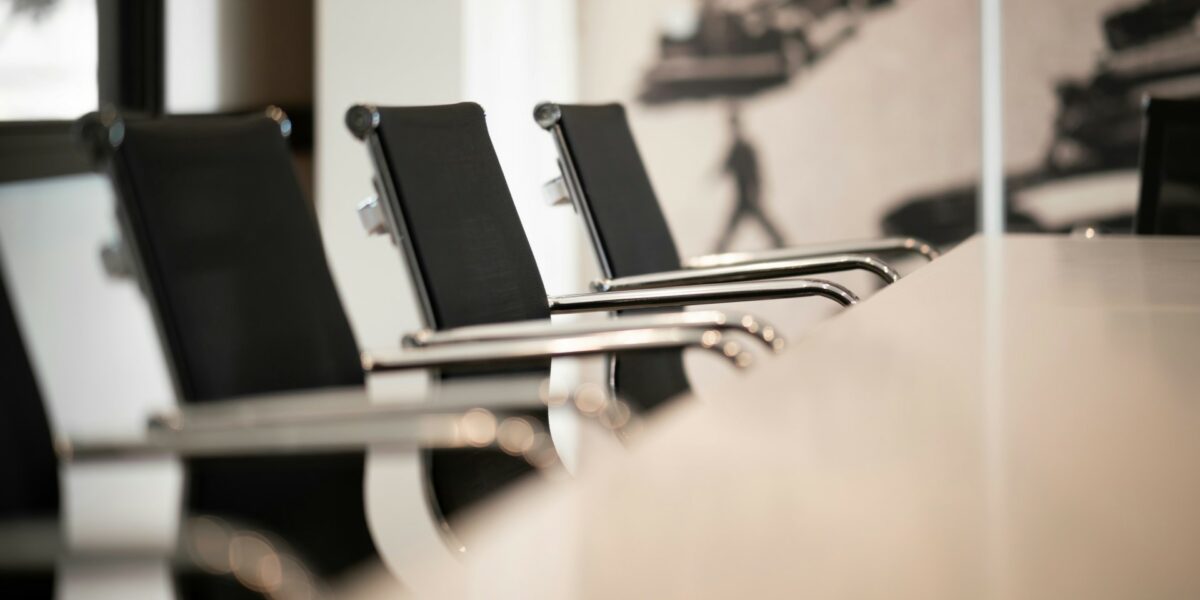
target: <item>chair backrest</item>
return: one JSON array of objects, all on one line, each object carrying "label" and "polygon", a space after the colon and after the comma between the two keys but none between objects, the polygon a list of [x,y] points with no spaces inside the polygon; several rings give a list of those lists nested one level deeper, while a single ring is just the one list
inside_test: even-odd
[{"label": "chair backrest", "polygon": [[427,325],[438,329],[491,323],[550,318],[543,282],[488,133],[483,110],[475,103],[453,105],[417,107],[353,107],[346,117],[352,131],[371,147],[388,212],[405,229],[397,235],[425,305]]},{"label": "chair backrest", "polygon": [[[681,262],[670,231],[639,153],[623,107],[619,104],[593,105],[567,105],[544,103],[534,108],[535,121],[554,135],[560,158],[560,167],[576,208],[583,218],[602,271],[606,277],[620,277],[680,269]],[[613,368],[613,379],[616,387],[627,400],[647,411],[691,390],[680,351],[666,350],[617,356]]]},{"label": "chair backrest", "polygon": [[[118,213],[159,328],[182,402],[209,402],[242,395],[361,385],[364,380],[356,344],[329,271],[314,213],[298,184],[284,134],[287,119],[278,112],[240,117],[180,117],[108,123],[99,137],[108,141],[111,171],[119,196]],[[376,555],[366,521],[363,494],[363,452],[316,456],[260,456],[188,460],[188,512],[234,519],[282,536],[320,576],[334,577]]]},{"label": "chair backrest", "polygon": [[1136,234],[1182,235],[1200,235],[1200,100],[1183,100],[1147,98],[1145,102],[1145,123],[1141,154],[1141,186],[1135,225]]},{"label": "chair backrest", "polygon": [[[439,329],[524,320],[549,319],[548,302],[540,274],[488,133],[482,109],[477,104],[466,103],[444,106],[412,107],[351,106],[346,121],[352,133],[367,142],[375,167],[380,197],[414,282],[428,327]],[[456,515],[531,471],[526,462],[491,449],[469,450],[428,450],[424,461],[439,512],[453,524]],[[505,374],[549,374],[549,360],[540,360],[488,370],[458,369],[440,372],[442,378]],[[529,416],[545,420],[545,410]]]},{"label": "chair backrest", "polygon": [[123,136],[113,153],[112,170],[120,192],[121,206],[156,311],[181,394],[186,401],[204,401],[240,395],[363,384],[363,376],[355,342],[327,265],[313,209],[300,189],[280,123],[264,115],[240,117],[185,117],[125,122]]},{"label": "chair backrest", "polygon": [[0,380],[4,388],[0,396],[0,502],[0,520],[28,517],[57,517],[59,505],[57,462],[45,409],[5,285],[3,274],[0,272]]},{"label": "chair backrest", "polygon": [[671,233],[635,142],[624,108],[620,104],[590,105],[542,104],[534,112],[539,124],[555,134],[567,183],[578,187],[573,194],[577,203],[576,208],[584,218],[605,277],[623,277],[679,269],[681,262]]},{"label": "chair backrest", "polygon": [[[3,387],[0,393],[0,522],[30,519],[57,519],[59,514],[59,492],[57,462],[45,409],[5,285],[4,276],[0,272],[0,383]],[[20,571],[5,570],[0,573],[0,598],[54,598],[54,569],[32,568]]]}]

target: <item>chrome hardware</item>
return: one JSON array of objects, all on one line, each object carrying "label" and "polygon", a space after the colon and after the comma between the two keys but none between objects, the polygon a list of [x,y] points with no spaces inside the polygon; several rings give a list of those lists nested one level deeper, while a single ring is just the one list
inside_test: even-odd
[{"label": "chrome hardware", "polygon": [[345,116],[345,122],[348,128],[354,136],[361,140],[365,140],[370,133],[380,124],[380,116],[375,106],[366,104],[360,104],[351,107],[347,112]]},{"label": "chrome hardware", "polygon": [[62,460],[84,460],[117,456],[169,453],[184,456],[222,456],[340,452],[376,445],[402,448],[488,446],[496,440],[467,436],[463,422],[487,417],[497,425],[547,404],[536,393],[539,381],[520,377],[512,382],[492,382],[487,391],[471,387],[436,390],[429,396],[436,401],[418,404],[371,404],[362,388],[326,390],[236,398],[209,405],[185,406],[149,416],[143,438],[58,438],[55,448]]},{"label": "chrome hardware", "polygon": [[652,288],[676,285],[688,285],[758,280],[769,280],[787,277],[806,276],[853,270],[865,270],[877,276],[887,284],[899,281],[900,276],[897,271],[879,259],[864,255],[842,254],[808,258],[739,263],[717,266],[651,273],[642,275],[602,280],[593,283],[593,289],[600,291],[609,291]]},{"label": "chrome hardware", "polygon": [[377,195],[371,195],[359,203],[356,208],[362,226],[368,235],[383,235],[389,233],[387,219],[382,206]]},{"label": "chrome hardware", "polygon": [[543,200],[550,206],[568,205],[572,203],[565,182],[561,176],[553,179],[543,184],[542,189]]},{"label": "chrome hardware", "polygon": [[129,248],[124,241],[124,237],[118,237],[102,245],[100,249],[100,257],[105,273],[110,277],[116,279],[132,279],[136,274]]},{"label": "chrome hardware", "polygon": [[[642,328],[599,332],[549,338],[533,338],[450,344],[362,354],[363,370],[369,372],[381,372],[461,365],[486,365],[531,359],[604,354],[625,351],[696,347],[721,354],[738,366],[747,366],[752,358],[735,342],[720,341],[720,331],[716,329],[656,328]],[[718,336],[715,342],[710,333],[714,333]]]},{"label": "chrome hardware", "polygon": [[732,315],[718,311],[708,310],[704,311],[685,311],[656,315],[623,316],[616,319],[567,323],[550,323],[540,320],[461,327],[440,331],[425,329],[404,336],[403,341],[407,347],[417,347],[489,341],[532,339],[545,339],[644,328],[667,329],[671,328],[710,329],[741,332],[752,337],[775,352],[783,351],[785,341],[772,326],[751,315]]},{"label": "chrome hardware", "polygon": [[605,310],[609,311],[732,302],[738,301],[778,299],[811,296],[821,296],[845,306],[855,305],[859,299],[853,292],[838,284],[822,280],[808,279],[783,279],[767,281],[705,284],[693,286],[666,287],[555,296],[549,298],[551,313],[585,312]]},{"label": "chrome hardware", "polygon": [[877,239],[815,244],[778,249],[753,252],[735,252],[694,257],[683,262],[686,269],[737,265],[770,261],[817,258],[841,254],[888,254],[911,253],[916,254],[929,261],[939,258],[940,254],[933,245],[917,238],[885,238]]},{"label": "chrome hardware", "polygon": [[541,102],[535,106],[533,114],[534,119],[541,128],[549,130],[557,124],[561,119],[561,109],[557,104],[550,102]]},{"label": "chrome hardware", "polygon": [[272,105],[267,107],[264,114],[270,119],[274,121],[279,125],[281,135],[285,138],[289,138],[293,130],[293,125],[286,112],[277,106]]}]

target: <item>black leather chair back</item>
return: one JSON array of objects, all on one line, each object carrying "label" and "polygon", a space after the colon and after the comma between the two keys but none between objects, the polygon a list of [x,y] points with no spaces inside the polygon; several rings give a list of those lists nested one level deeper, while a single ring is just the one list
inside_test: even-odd
[{"label": "black leather chair back", "polygon": [[[280,123],[264,115],[240,117],[181,117],[118,123],[109,129],[109,138],[118,141],[110,160],[127,236],[132,238],[182,402],[210,402],[241,395],[362,385],[364,380],[354,339],[329,272],[313,209],[300,190]],[[363,452],[332,455],[189,459],[188,512],[234,519],[282,536],[321,577],[334,577],[376,555],[366,522],[363,499]],[[218,596],[229,591],[225,588],[187,592],[190,597]]]},{"label": "black leather chair back", "polygon": [[1148,98],[1145,104],[1145,126],[1141,154],[1141,187],[1135,227],[1136,234],[1181,235],[1200,235],[1200,100],[1175,100]]},{"label": "black leather chair back", "polygon": [[604,262],[602,266],[607,277],[624,277],[680,269],[682,263],[632,134],[623,106],[616,104],[601,105],[558,105],[561,111],[560,126],[586,201],[583,209],[588,211]]},{"label": "black leather chair back", "polygon": [[[59,517],[59,492],[57,463],[46,413],[4,281],[3,273],[0,273],[0,380],[4,389],[0,394],[0,522],[27,519],[53,520]],[[0,598],[52,598],[54,591],[54,574],[52,569],[0,573]]]},{"label": "black leather chair back", "polygon": [[[356,134],[367,138],[376,157],[379,178],[390,190],[381,201],[389,202],[389,210],[401,217],[406,231],[402,244],[425,305],[427,325],[436,329],[550,318],[545,288],[487,130],[483,111],[477,104],[463,103],[448,106],[351,108],[347,118],[352,127],[356,118],[378,119],[372,131],[356,130]],[[428,450],[425,462],[442,514],[451,521],[472,504],[531,471],[527,463],[494,450]],[[441,372],[443,379],[510,373],[549,375],[550,362],[543,359],[484,372],[474,368]],[[530,416],[546,420],[544,410]]]},{"label": "black leather chair back", "polygon": [[136,240],[181,391],[187,401],[205,401],[238,395],[363,384],[357,347],[328,268],[313,210],[299,187],[280,125],[265,116],[228,118],[182,118],[127,122],[113,165],[132,234]]},{"label": "black leather chair back", "polygon": [[[446,327],[549,317],[544,287],[487,129],[483,110],[473,102],[447,106],[374,108],[374,117],[356,107],[347,116],[351,129],[364,136],[363,124],[375,120],[373,127],[387,172],[384,184],[395,187],[393,211],[400,213],[411,242],[411,251],[431,305],[433,326]],[[637,406],[647,410],[689,389],[679,351],[638,352],[636,360],[618,355],[615,374],[618,393]],[[667,232],[666,246],[679,266]],[[657,213],[657,205],[651,196],[650,206]]]},{"label": "black leather chair back", "polygon": [[[560,111],[559,125],[584,197],[582,209],[588,221],[605,276],[614,278],[681,269],[681,261],[671,233],[635,142],[624,108],[619,104],[599,105],[557,105]],[[666,350],[617,356],[614,374],[616,386],[629,400],[645,409],[651,409],[690,389],[680,351]]]},{"label": "black leather chair back", "polygon": [[433,327],[440,328],[550,318],[544,285],[489,136],[482,109],[476,104],[464,103],[446,106],[378,108],[379,120],[377,135],[395,191],[396,206],[407,226],[411,249],[432,311]]}]

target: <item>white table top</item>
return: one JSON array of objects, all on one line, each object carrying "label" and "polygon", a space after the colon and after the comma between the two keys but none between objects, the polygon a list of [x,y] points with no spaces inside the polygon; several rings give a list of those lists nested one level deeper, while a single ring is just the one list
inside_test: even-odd
[{"label": "white table top", "polygon": [[699,391],[712,402],[679,402],[648,428],[638,444],[572,484],[541,484],[519,491],[479,520],[485,541],[468,551],[471,595],[480,598],[1200,598],[1200,317],[1200,241],[1125,238],[1083,239],[1019,236],[987,242],[976,238],[849,311],[825,321],[780,356],[766,359],[726,388]]}]

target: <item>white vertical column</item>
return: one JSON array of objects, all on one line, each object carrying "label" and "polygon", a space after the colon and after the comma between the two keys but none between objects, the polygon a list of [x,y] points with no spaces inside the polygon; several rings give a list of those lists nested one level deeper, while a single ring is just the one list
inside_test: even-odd
[{"label": "white vertical column", "polygon": [[986,235],[998,235],[1004,232],[1003,129],[1003,94],[1002,43],[1003,19],[1002,0],[980,0],[981,76],[982,120],[982,170],[978,212],[980,232]]},{"label": "white vertical column", "polygon": [[576,217],[568,207],[550,208],[541,200],[541,184],[557,175],[556,156],[549,134],[536,125],[532,117],[533,106],[540,101],[570,102],[576,98],[577,29],[574,0],[463,0],[463,87],[466,99],[480,103],[487,112],[487,124],[516,205],[549,293],[580,291],[578,246],[581,233]]},{"label": "white vertical column", "polygon": [[[541,184],[557,176],[556,152],[549,134],[536,125],[531,115],[538,101],[573,102],[577,96],[578,28],[575,0],[463,0],[463,87],[466,99],[480,103],[487,112],[487,125],[548,293],[557,294],[583,290],[580,255],[582,232],[578,217],[569,207],[547,207],[541,196]],[[550,427],[560,456],[571,471],[577,467],[581,427],[572,410],[551,410]],[[563,390],[581,382],[586,361],[556,360],[552,374],[552,385]]]},{"label": "white vertical column", "polygon": [[168,113],[199,113],[220,110],[220,59],[219,0],[168,0],[165,4],[165,108]]}]

